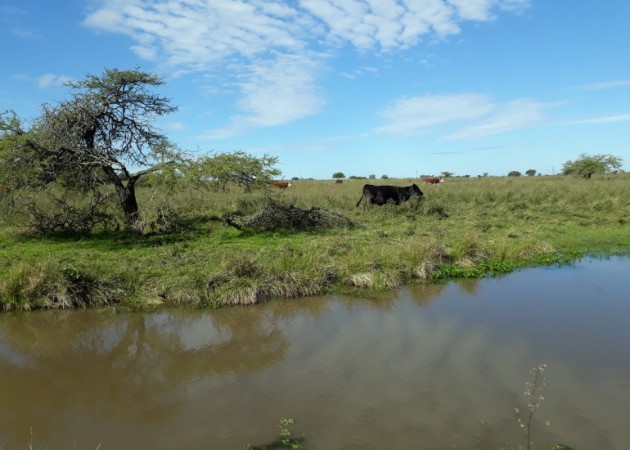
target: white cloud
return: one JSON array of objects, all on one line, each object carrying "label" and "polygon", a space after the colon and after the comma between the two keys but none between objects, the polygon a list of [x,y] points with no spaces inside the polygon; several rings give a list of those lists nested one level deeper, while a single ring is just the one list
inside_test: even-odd
[{"label": "white cloud", "polygon": [[630,80],[615,80],[613,81],[608,81],[588,84],[581,87],[584,89],[587,90],[598,90],[618,88],[630,86]]},{"label": "white cloud", "polygon": [[382,116],[388,123],[374,131],[394,134],[403,136],[419,134],[434,131],[444,132],[441,127],[445,126],[456,127],[456,131],[449,132],[444,138],[449,140],[472,139],[500,133],[534,125],[543,121],[545,117],[545,112],[554,105],[524,99],[516,100],[504,104],[494,103],[484,95],[470,93],[451,95],[429,95],[398,100],[389,106],[382,112]]},{"label": "white cloud", "polygon": [[45,74],[37,77],[37,84],[39,88],[44,89],[53,86],[63,86],[66,82],[71,81],[71,78],[67,76],[50,74]]},{"label": "white cloud", "polygon": [[521,13],[530,7],[531,3],[531,0],[502,0],[498,2],[498,8],[504,11],[508,11],[517,13]]},{"label": "white cloud", "polygon": [[245,72],[232,72],[241,90],[238,104],[243,113],[232,118],[224,133],[235,133],[251,127],[273,126],[317,113],[324,103],[317,93],[317,77],[322,65],[308,60],[323,61],[325,56],[335,52],[340,45],[353,47],[360,51],[390,52],[409,48],[425,37],[442,37],[458,33],[462,21],[484,21],[493,19],[497,11],[522,9],[528,6],[530,0],[297,0],[289,2],[277,0],[100,0],[102,5],[85,18],[84,25],[99,30],[128,35],[134,42],[130,47],[140,58],[158,62],[173,72],[202,71],[211,73],[219,68],[228,73],[232,67],[249,67]]},{"label": "white cloud", "polygon": [[496,2],[493,0],[449,0],[449,3],[453,4],[457,9],[458,14],[462,19],[469,20],[485,21],[493,18],[492,5]]},{"label": "white cloud", "polygon": [[521,10],[529,6],[530,0],[300,0],[296,2],[284,2],[271,0],[102,0],[102,6],[86,17],[83,24],[96,29],[130,35],[136,42],[134,49],[141,55],[154,54],[156,47],[166,61],[175,64],[187,64],[212,63],[234,55],[250,58],[273,49],[294,52],[320,44],[323,40],[347,42],[360,49],[380,48],[385,50],[403,48],[414,44],[425,34],[447,35],[459,32],[459,23],[466,20],[483,21],[494,19],[496,10]]},{"label": "white cloud", "polygon": [[359,67],[355,68],[352,72],[339,72],[338,76],[348,79],[356,79],[367,74],[378,75],[379,71],[378,67],[367,66],[363,67]]},{"label": "white cloud", "polygon": [[384,51],[409,47],[417,43],[422,35],[433,33],[443,36],[460,32],[455,8],[448,2],[441,0],[404,1],[388,0],[302,0],[300,3],[312,16],[325,24],[329,39],[349,43],[360,50],[379,49]]},{"label": "white cloud", "polygon": [[484,119],[479,123],[466,127],[447,136],[446,139],[450,140],[473,139],[529,127],[543,122],[545,118],[545,112],[554,105],[523,99],[518,99],[510,102],[506,104],[495,107],[493,113]]},{"label": "white cloud", "polygon": [[381,114],[388,124],[377,129],[375,131],[402,135],[412,135],[422,133],[429,129],[439,125],[457,121],[474,119],[488,114],[494,107],[490,101],[483,95],[468,93],[470,94],[446,95],[428,95],[417,97],[400,99],[388,106]]},{"label": "white cloud", "polygon": [[245,114],[237,115],[230,118],[230,124],[226,127],[212,132],[205,137],[221,138],[235,135],[255,127],[265,127],[281,125],[319,112],[325,104],[324,100],[319,94],[315,80],[315,74],[320,64],[315,57],[292,55],[279,55],[275,58],[263,61],[257,61],[252,64],[239,82],[242,95],[238,105]]},{"label": "white cloud", "polygon": [[173,121],[165,124],[164,128],[168,130],[182,130],[186,129],[186,126],[181,122],[177,121]]},{"label": "white cloud", "polygon": [[171,65],[196,68],[234,56],[252,58],[271,49],[282,49],[286,51],[296,51],[303,47],[302,41],[293,37],[300,32],[303,24],[296,11],[277,2],[268,1],[218,0],[166,0],[149,2],[142,0],[107,0],[103,7],[88,16],[83,23],[89,27],[129,35],[137,42],[132,48],[140,56],[163,61]]},{"label": "white cloud", "polygon": [[579,120],[574,121],[568,123],[570,124],[575,124],[579,125],[584,124],[598,124],[609,123],[626,122],[630,122],[630,114],[619,114],[621,115],[616,115],[599,117]]},{"label": "white cloud", "polygon": [[115,4],[115,2],[110,2],[112,3],[90,14],[84,21],[84,25],[94,28],[112,32],[127,33],[127,30],[125,26],[125,17],[119,10]]}]

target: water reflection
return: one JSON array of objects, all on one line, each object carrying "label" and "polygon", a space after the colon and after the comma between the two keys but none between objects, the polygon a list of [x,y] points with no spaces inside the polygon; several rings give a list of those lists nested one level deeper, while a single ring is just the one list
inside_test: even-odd
[{"label": "water reflection", "polygon": [[629,258],[607,261],[586,261],[570,268],[526,270],[503,278],[412,286],[367,300],[343,297],[313,298],[274,302],[262,306],[211,311],[172,310],[146,314],[114,314],[92,311],[44,312],[0,315],[0,449],[24,448],[33,427],[35,448],[71,448],[76,441],[84,448],[151,448],[234,448],[274,441],[279,418],[296,418],[296,433],[306,433],[306,449],[415,448],[421,449],[472,448],[496,449],[523,443],[512,409],[524,404],[522,393],[529,368],[543,361],[548,364],[548,393],[535,424],[539,449],[561,440],[580,448],[629,448],[630,436],[625,427],[625,408],[630,402],[630,359],[625,345],[630,335],[626,325],[629,310],[623,276],[630,268]]},{"label": "water reflection", "polygon": [[188,380],[230,373],[245,375],[259,371],[282,360],[289,344],[278,326],[254,309],[223,311],[217,314],[192,314],[184,312],[167,312],[152,314],[111,315],[89,311],[36,313],[3,317],[0,338],[2,342],[0,369],[2,376],[0,391],[3,404],[16,406],[22,404],[36,406],[25,411],[27,418],[19,414],[3,413],[3,435],[14,431],[23,435],[13,437],[24,441],[24,422],[37,425],[37,434],[45,439],[60,425],[51,418],[80,413],[98,421],[107,421],[113,416],[120,420],[131,421],[137,426],[153,427],[170,418],[180,409]]}]

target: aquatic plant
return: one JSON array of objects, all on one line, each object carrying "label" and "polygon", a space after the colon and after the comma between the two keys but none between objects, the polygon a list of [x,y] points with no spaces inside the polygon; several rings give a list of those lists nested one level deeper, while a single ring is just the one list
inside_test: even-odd
[{"label": "aquatic plant", "polygon": [[245,445],[245,450],[264,450],[287,449],[298,449],[302,448],[303,439],[293,437],[290,428],[295,423],[294,419],[288,418],[280,419],[280,420],[277,426],[280,430],[280,435],[278,439],[268,444],[260,446]]},{"label": "aquatic plant", "polygon": [[527,413],[525,419],[521,418],[519,408],[515,408],[519,425],[525,434],[526,438],[525,450],[531,450],[533,442],[532,432],[533,419],[535,412],[541,405],[544,400],[544,388],[546,384],[544,373],[547,364],[541,364],[536,367],[532,368],[529,373],[530,377],[525,384],[525,388],[524,395],[527,401]]}]

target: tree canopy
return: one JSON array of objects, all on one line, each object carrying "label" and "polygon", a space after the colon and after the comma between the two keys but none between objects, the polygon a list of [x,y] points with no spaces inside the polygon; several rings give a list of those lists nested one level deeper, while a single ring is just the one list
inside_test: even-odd
[{"label": "tree canopy", "polygon": [[30,170],[30,162],[35,155],[36,149],[30,143],[28,134],[24,129],[20,120],[16,114],[12,111],[6,111],[0,114],[0,185],[4,191],[8,191],[20,188],[29,182],[32,175],[40,175],[34,177],[36,182],[43,174],[29,174]]},{"label": "tree canopy", "polygon": [[267,187],[272,178],[281,174],[280,170],[274,167],[278,160],[277,158],[266,154],[259,158],[242,151],[236,151],[229,153],[221,153],[200,157],[188,170],[188,177],[196,183],[211,188],[221,188],[225,189],[228,184],[234,184],[244,186],[247,191],[257,187]]},{"label": "tree canopy", "polygon": [[600,154],[590,155],[582,153],[579,158],[574,161],[570,160],[564,163],[562,171],[564,175],[574,174],[582,177],[589,180],[594,173],[608,173],[621,168],[623,162],[621,158],[608,154]]}]

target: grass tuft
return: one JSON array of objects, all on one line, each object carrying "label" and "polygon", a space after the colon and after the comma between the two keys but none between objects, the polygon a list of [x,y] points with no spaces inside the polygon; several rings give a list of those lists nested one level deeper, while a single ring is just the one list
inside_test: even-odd
[{"label": "grass tuft", "polygon": [[71,266],[66,266],[49,261],[43,262],[21,262],[11,267],[0,281],[0,308],[6,310],[29,310],[43,308],[51,309],[109,305],[118,301],[122,290],[104,282],[84,271]]}]

